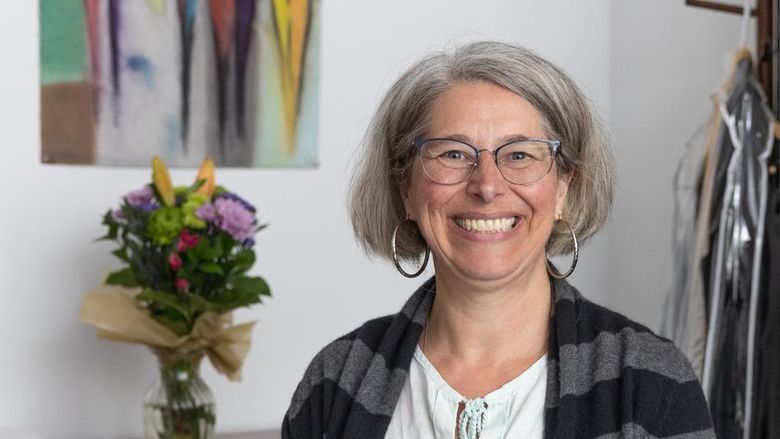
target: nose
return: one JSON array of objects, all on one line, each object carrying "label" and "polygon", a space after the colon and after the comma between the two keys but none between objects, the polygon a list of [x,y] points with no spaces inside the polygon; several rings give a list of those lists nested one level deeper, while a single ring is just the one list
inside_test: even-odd
[{"label": "nose", "polygon": [[480,151],[478,163],[468,181],[467,191],[471,194],[479,198],[486,203],[493,201],[498,196],[503,195],[506,191],[506,181],[497,166],[494,158],[493,151],[485,149]]}]

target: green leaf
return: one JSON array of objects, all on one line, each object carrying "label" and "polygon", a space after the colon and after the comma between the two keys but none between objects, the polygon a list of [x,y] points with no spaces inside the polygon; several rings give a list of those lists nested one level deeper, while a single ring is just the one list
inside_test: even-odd
[{"label": "green leaf", "polygon": [[237,308],[259,303],[261,302],[260,296],[265,295],[270,296],[270,290],[266,282],[261,277],[241,277],[236,278],[231,288],[223,288],[217,291],[213,298],[209,299],[213,306],[221,312],[228,311]]},{"label": "green leaf", "polygon": [[152,290],[147,288],[142,291],[136,298],[140,301],[147,301],[152,303],[156,306],[172,311],[179,315],[185,322],[190,322],[192,313],[188,308],[187,305],[179,301],[175,294]]},{"label": "green leaf", "polygon": [[257,295],[247,294],[242,295],[239,291],[232,289],[222,289],[212,300],[213,307],[222,312],[224,312],[258,303],[259,303],[259,299]]},{"label": "green leaf", "polygon": [[207,273],[219,275],[225,275],[223,268],[218,264],[211,262],[207,262],[199,265],[197,270]]},{"label": "green leaf", "polygon": [[233,260],[234,267],[231,269],[231,273],[238,274],[242,274],[246,272],[251,268],[255,261],[255,255],[254,251],[246,249],[248,250],[243,250],[236,254]]},{"label": "green leaf", "polygon": [[260,295],[266,295],[270,296],[270,289],[265,281],[259,277],[248,277],[242,276],[235,279],[232,288],[226,291],[227,293],[223,299],[231,308],[245,306],[261,302]]},{"label": "green leaf", "polygon": [[197,256],[197,259],[207,261],[211,261],[218,258],[222,256],[222,250],[217,245],[211,246],[208,239],[201,239],[193,250]]},{"label": "green leaf", "polygon": [[189,188],[190,193],[191,192],[195,192],[199,189],[206,183],[206,179],[204,178],[200,178],[202,179],[197,179]]},{"label": "green leaf", "polygon": [[189,333],[191,329],[188,321],[184,320],[177,314],[168,312],[168,309],[159,314],[154,316],[155,319],[173,332],[178,336],[181,336]]},{"label": "green leaf", "polygon": [[264,279],[260,277],[247,277],[243,276],[236,279],[234,284],[234,288],[239,291],[246,292],[251,292],[255,294],[262,295],[271,296],[270,288]]},{"label": "green leaf", "polygon": [[111,253],[121,260],[125,262],[129,262],[129,255],[128,257],[126,246],[125,248],[124,246],[120,248]]},{"label": "green leaf", "polygon": [[107,234],[93,240],[92,242],[95,243],[100,241],[104,241],[108,240],[112,241],[116,239],[109,234]]},{"label": "green leaf", "polygon": [[265,224],[258,225],[254,230],[255,234],[256,233],[268,227],[269,224],[265,223]]},{"label": "green leaf", "polygon": [[190,301],[191,308],[194,315],[198,315],[206,311],[217,311],[213,305],[204,298],[198,295],[194,294],[187,294]]},{"label": "green leaf", "polygon": [[102,224],[108,227],[107,234],[95,240],[97,241],[106,240],[116,240],[118,235],[118,229],[119,225],[113,218],[111,209],[103,216]]},{"label": "green leaf", "polygon": [[104,282],[110,285],[118,285],[128,287],[133,287],[140,286],[130,267],[121,270],[110,273]]},{"label": "green leaf", "polygon": [[223,254],[225,255],[229,254],[232,248],[236,245],[236,241],[226,232],[221,232],[217,237],[218,245],[222,250]]}]

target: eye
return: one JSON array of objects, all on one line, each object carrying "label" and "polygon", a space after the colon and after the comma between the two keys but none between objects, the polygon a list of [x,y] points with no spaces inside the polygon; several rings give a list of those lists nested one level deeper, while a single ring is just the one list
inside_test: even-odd
[{"label": "eye", "polygon": [[511,152],[506,158],[507,160],[512,161],[521,161],[526,160],[531,158],[529,154],[525,152],[517,151],[513,152]]},{"label": "eye", "polygon": [[457,141],[446,139],[434,139],[423,144],[421,150],[423,157],[429,160],[436,160],[449,166],[459,166],[474,162],[474,151],[467,145]]},{"label": "eye", "polygon": [[455,150],[450,150],[441,154],[440,157],[450,160],[465,160],[467,159],[466,155],[463,151]]}]

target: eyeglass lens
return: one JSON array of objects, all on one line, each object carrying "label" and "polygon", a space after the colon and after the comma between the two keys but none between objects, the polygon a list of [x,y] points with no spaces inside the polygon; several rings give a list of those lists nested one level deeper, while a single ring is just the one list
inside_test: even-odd
[{"label": "eyeglass lens", "polygon": [[[420,158],[424,172],[434,181],[441,184],[456,184],[468,179],[476,166],[478,161],[477,154],[490,154],[489,150],[484,150],[480,153],[473,147],[460,141],[448,139],[435,139],[424,142],[420,147]],[[530,184],[541,180],[551,169],[553,160],[551,146],[544,142],[533,140],[525,140],[504,145],[493,152],[499,170],[506,180],[516,184]]]}]

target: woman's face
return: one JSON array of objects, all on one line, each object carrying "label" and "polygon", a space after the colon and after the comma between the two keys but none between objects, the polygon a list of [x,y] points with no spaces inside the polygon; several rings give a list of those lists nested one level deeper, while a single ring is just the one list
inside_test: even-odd
[{"label": "woman's face", "polygon": [[[492,154],[483,150],[478,165],[467,181],[449,186],[435,183],[426,176],[416,155],[410,179],[402,187],[402,195],[408,216],[417,223],[433,254],[437,275],[451,274],[469,281],[505,281],[529,276],[536,270],[544,270],[545,245],[550,235],[554,220],[562,210],[569,179],[559,179],[555,165],[541,181],[526,186],[516,185],[505,180],[495,165]],[[432,103],[430,126],[426,138],[458,138],[482,149],[493,150],[513,137],[546,138],[539,112],[522,97],[494,84],[477,81],[458,83]],[[495,220],[512,221],[514,226],[504,231],[490,230],[486,231],[468,230],[475,220]]]}]

